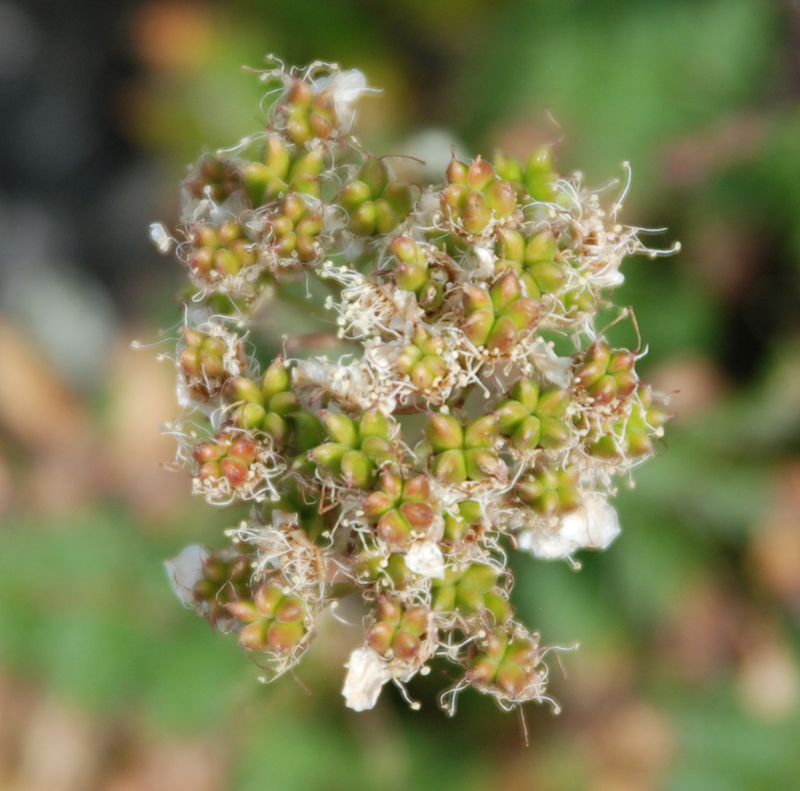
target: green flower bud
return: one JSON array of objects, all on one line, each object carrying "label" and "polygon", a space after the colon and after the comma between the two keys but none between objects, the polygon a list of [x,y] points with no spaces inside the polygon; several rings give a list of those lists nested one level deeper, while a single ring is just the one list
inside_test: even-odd
[{"label": "green flower bud", "polygon": [[429,418],[427,436],[434,450],[438,452],[463,448],[464,434],[461,424],[453,416],[434,412]]}]

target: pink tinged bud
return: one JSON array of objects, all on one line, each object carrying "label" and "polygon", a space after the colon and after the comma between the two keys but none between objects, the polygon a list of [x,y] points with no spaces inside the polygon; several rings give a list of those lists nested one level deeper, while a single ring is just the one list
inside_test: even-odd
[{"label": "pink tinged bud", "polygon": [[282,623],[275,621],[269,627],[267,634],[267,639],[269,650],[279,654],[284,653],[288,653],[302,642],[305,635],[305,629],[304,624],[300,622]]},{"label": "pink tinged bud", "polygon": [[469,317],[462,326],[462,330],[467,338],[476,346],[480,347],[486,345],[495,322],[494,312],[491,310],[479,310],[470,314]]},{"label": "pink tinged bud", "polygon": [[467,675],[468,680],[479,687],[489,687],[494,679],[496,671],[496,666],[492,661],[484,657],[479,657],[473,664]]},{"label": "pink tinged bud", "polygon": [[208,274],[214,268],[215,256],[215,249],[211,247],[203,247],[194,254],[189,260],[189,267],[203,274]]},{"label": "pink tinged bud", "polygon": [[528,677],[524,670],[513,665],[508,665],[504,664],[498,671],[495,681],[499,689],[509,696],[514,697],[520,695],[524,690],[528,682]]},{"label": "pink tinged bud", "polygon": [[315,137],[322,139],[328,139],[336,128],[334,122],[328,113],[316,111],[310,115],[310,121]]},{"label": "pink tinged bud", "polygon": [[299,260],[306,263],[314,260],[318,257],[319,253],[317,242],[313,237],[298,235],[294,239],[294,250]]},{"label": "pink tinged bud", "polygon": [[414,635],[421,637],[428,631],[430,619],[430,611],[424,607],[411,607],[403,614],[402,621],[402,628]]},{"label": "pink tinged bud", "polygon": [[462,214],[463,218],[463,227],[468,233],[475,234],[479,234],[486,229],[492,218],[491,211],[485,197],[479,192],[473,191],[468,193],[464,201],[464,206]]},{"label": "pink tinged bud", "polygon": [[424,358],[422,362],[414,367],[411,373],[411,379],[413,383],[418,389],[423,391],[428,390],[433,386],[437,379],[442,378],[447,372],[447,364],[440,358],[429,356]]},{"label": "pink tinged bud", "polygon": [[178,355],[178,362],[181,368],[187,376],[194,377],[198,377],[202,376],[202,369],[200,363],[200,356],[198,350],[191,348],[183,348]]},{"label": "pink tinged bud", "polygon": [[599,361],[590,361],[581,366],[577,373],[576,380],[580,385],[586,389],[590,388],[594,383],[598,381],[604,376],[606,371],[604,362]]},{"label": "pink tinged bud", "polygon": [[495,173],[494,169],[490,163],[478,156],[470,166],[467,172],[467,184],[470,190],[479,191],[485,190],[495,179]]},{"label": "pink tinged bud", "polygon": [[403,493],[403,482],[400,476],[385,468],[381,473],[379,477],[378,488],[395,503]]},{"label": "pink tinged bud", "polygon": [[364,489],[369,488],[373,479],[375,470],[375,465],[369,460],[365,454],[360,451],[354,450],[349,450],[342,456],[341,463],[341,474],[345,481],[348,487]]},{"label": "pink tinged bud", "polygon": [[287,595],[278,605],[275,616],[276,620],[282,623],[289,623],[304,620],[306,613],[306,607],[305,603],[301,598],[291,595]]},{"label": "pink tinged bud", "polygon": [[387,654],[391,648],[395,633],[395,626],[385,621],[379,621],[368,630],[366,636],[366,642],[377,654]]},{"label": "pink tinged bud", "polygon": [[467,466],[464,454],[461,450],[448,450],[435,457],[432,464],[432,470],[435,476],[440,480],[448,484],[457,485],[465,482],[468,478]]},{"label": "pink tinged bud", "polygon": [[420,264],[419,255],[420,251],[416,243],[410,236],[398,235],[392,241],[390,247],[393,254],[400,262],[408,264]]},{"label": "pink tinged bud", "polygon": [[378,523],[378,532],[380,536],[388,545],[398,547],[403,545],[410,540],[412,528],[395,508],[381,517]]},{"label": "pink tinged bud", "polygon": [[512,319],[505,315],[493,323],[492,329],[484,344],[487,349],[504,353],[509,351],[515,344],[520,333],[516,325]]},{"label": "pink tinged bud", "polygon": [[283,602],[286,597],[281,588],[275,585],[261,585],[257,591],[254,598],[254,603],[261,618],[275,618],[279,605]]},{"label": "pink tinged bud", "polygon": [[377,491],[370,494],[365,500],[363,504],[364,512],[368,519],[375,520],[395,507],[397,501],[382,491]]},{"label": "pink tinged bud", "polygon": [[434,512],[432,507],[429,503],[423,502],[404,502],[399,509],[400,513],[413,530],[420,532],[426,532],[432,523],[434,518]]},{"label": "pink tinged bud", "polygon": [[218,248],[220,245],[218,236],[216,230],[210,226],[200,225],[195,228],[193,238],[194,244],[198,247],[209,247]]},{"label": "pink tinged bud", "polygon": [[209,338],[205,334],[184,325],[180,328],[183,336],[185,345],[190,348],[197,349]]},{"label": "pink tinged bud", "polygon": [[224,451],[216,441],[206,441],[198,444],[193,451],[193,457],[197,462],[202,463],[219,460],[224,455]]},{"label": "pink tinged bud", "polygon": [[500,218],[507,218],[513,213],[517,206],[516,199],[516,193],[512,185],[507,180],[497,180],[490,185],[485,194],[489,206]]},{"label": "pink tinged bud", "polygon": [[266,651],[270,649],[268,637],[269,621],[258,621],[247,626],[239,633],[239,642],[241,646],[247,650],[254,651]]},{"label": "pink tinged bud", "polygon": [[608,361],[607,372],[615,374],[625,372],[632,372],[636,359],[636,355],[632,352],[625,350],[621,350],[612,353]]},{"label": "pink tinged bud", "polygon": [[229,451],[229,455],[237,458],[249,465],[255,460],[257,453],[257,446],[252,440],[246,437],[238,437],[232,441]]},{"label": "pink tinged bud", "polygon": [[396,602],[387,598],[382,598],[379,602],[376,612],[376,617],[378,621],[384,621],[390,624],[396,628],[400,623],[403,613],[402,607]]},{"label": "pink tinged bud", "polygon": [[626,398],[636,391],[639,383],[638,378],[632,371],[622,371],[614,377],[616,384],[618,398],[622,399]]},{"label": "pink tinged bud", "polygon": [[468,316],[480,310],[489,310],[493,315],[493,307],[492,298],[486,290],[468,283],[463,286],[464,296],[464,307],[466,315]]},{"label": "pink tinged bud", "polygon": [[468,449],[475,448],[489,448],[493,447],[498,438],[498,417],[493,414],[477,418],[468,423],[464,431],[464,440],[463,447]]},{"label": "pink tinged bud", "polygon": [[626,452],[628,456],[636,458],[654,453],[654,447],[650,438],[646,433],[639,431],[629,431],[626,436],[627,445]]},{"label": "pink tinged bud", "polygon": [[202,481],[219,479],[222,475],[219,462],[217,461],[210,461],[202,464],[198,471],[197,477]]},{"label": "pink tinged bud", "polygon": [[263,620],[263,615],[257,607],[254,601],[243,601],[236,601],[225,603],[225,609],[229,611],[234,617],[243,622],[248,623],[253,623]]},{"label": "pink tinged bud", "polygon": [[587,359],[601,362],[605,369],[610,362],[612,352],[608,343],[598,339],[590,348],[587,355]]},{"label": "pink tinged bud", "polygon": [[219,462],[220,471],[233,487],[238,487],[243,485],[246,481],[248,477],[249,471],[248,465],[239,459],[228,457]]},{"label": "pink tinged bud", "polygon": [[456,159],[454,152],[446,172],[447,181],[451,184],[457,184],[466,185],[468,174],[468,167],[463,163]]},{"label": "pink tinged bud", "polygon": [[596,404],[608,404],[615,400],[617,396],[617,390],[616,381],[614,377],[610,375],[603,375],[586,390],[593,399]]},{"label": "pink tinged bud", "polygon": [[421,648],[421,640],[416,636],[405,630],[400,630],[395,637],[392,645],[393,655],[399,659],[408,661],[414,658],[418,655]]},{"label": "pink tinged bud", "polygon": [[435,413],[430,416],[427,432],[429,440],[434,450],[438,452],[463,448],[464,432],[458,420],[452,416],[439,413]]},{"label": "pink tinged bud", "polygon": [[540,441],[540,423],[539,419],[533,416],[527,416],[515,429],[511,437],[512,444],[517,450],[528,451],[535,449]]},{"label": "pink tinged bud", "polygon": [[293,228],[306,213],[307,209],[305,202],[300,196],[294,193],[290,193],[284,199],[281,205],[281,210],[283,214],[291,223]]},{"label": "pink tinged bud", "polygon": [[504,316],[510,318],[518,329],[522,332],[531,328],[538,322],[540,306],[536,300],[527,298],[519,299],[503,312]]},{"label": "pink tinged bud", "polygon": [[492,287],[490,292],[492,301],[495,311],[499,313],[505,310],[522,296],[522,292],[519,280],[515,272],[510,268]]},{"label": "pink tinged bud", "polygon": [[312,89],[309,84],[298,78],[292,78],[291,84],[288,90],[284,101],[287,104],[297,105],[301,107],[311,108],[314,97]]},{"label": "pink tinged bud", "polygon": [[406,482],[403,488],[403,499],[407,501],[413,501],[426,502],[431,498],[430,482],[426,475],[417,475]]}]

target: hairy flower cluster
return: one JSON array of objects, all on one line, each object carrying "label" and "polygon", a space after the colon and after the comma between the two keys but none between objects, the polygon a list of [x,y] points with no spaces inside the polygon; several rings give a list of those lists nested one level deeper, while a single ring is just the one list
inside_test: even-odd
[{"label": "hairy flower cluster", "polygon": [[[243,649],[257,653],[271,680],[296,665],[311,642],[319,614],[345,596],[359,595],[364,605],[363,639],[349,658],[343,692],[349,708],[371,709],[387,681],[395,684],[414,707],[404,685],[439,657],[461,669],[456,681],[442,696],[442,705],[452,713],[457,693],[469,686],[494,697],[504,709],[547,697],[546,647],[515,615],[507,553],[518,548],[543,559],[569,559],[581,548],[605,549],[620,531],[616,513],[608,501],[618,477],[652,454],[667,417],[665,400],[638,379],[635,351],[613,348],[595,326],[598,310],[611,308],[610,291],[624,280],[619,267],[627,254],[645,252],[637,230],[617,223],[623,194],[609,206],[577,176],[559,176],[549,147],[538,148],[524,165],[505,155],[463,163],[454,156],[440,185],[423,187],[398,179],[388,161],[368,154],[350,134],[356,100],[369,91],[362,73],[317,63],[304,70],[269,69],[260,76],[273,87],[265,128],[228,151],[202,155],[182,183],[182,221],[173,240],[159,224],[150,233],[164,253],[175,244],[190,284],[184,295],[184,323],[174,358],[182,416],[170,426],[195,492],[215,506],[250,500],[249,517],[227,533],[228,545],[215,549],[190,546],[168,565],[177,595],[219,631],[236,633]],[[249,333],[268,300],[279,299],[290,284],[315,280],[330,290],[325,306],[342,352],[338,359],[279,356],[259,371]]]}]

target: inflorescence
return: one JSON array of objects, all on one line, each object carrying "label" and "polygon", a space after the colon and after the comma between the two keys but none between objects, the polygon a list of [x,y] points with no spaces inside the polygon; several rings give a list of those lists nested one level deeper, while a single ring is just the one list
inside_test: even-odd
[{"label": "inflorescence", "polygon": [[[391,680],[415,708],[404,685],[438,656],[462,669],[440,700],[452,714],[458,692],[470,686],[491,696],[505,709],[547,697],[546,647],[514,615],[507,552],[521,548],[539,558],[572,560],[576,550],[606,548],[620,531],[616,512],[608,502],[618,478],[651,455],[666,422],[665,399],[638,379],[636,351],[612,347],[595,325],[599,309],[614,310],[608,295],[624,280],[619,267],[629,253],[660,254],[643,246],[639,230],[617,223],[626,186],[615,201],[585,187],[579,174],[562,178],[547,146],[535,150],[525,165],[503,154],[462,163],[453,155],[442,185],[423,187],[398,179],[387,160],[369,155],[351,134],[356,100],[371,91],[360,72],[317,63],[303,70],[276,67],[260,74],[271,87],[266,127],[230,150],[204,154],[182,180],[182,222],[174,239],[157,223],[150,235],[164,254],[175,248],[190,282],[182,297],[184,320],[174,358],[182,416],[166,429],[178,439],[178,459],[191,473],[193,490],[215,506],[250,501],[250,517],[226,533],[229,543],[219,548],[189,547],[167,565],[178,597],[221,632],[235,632],[243,649],[257,653],[270,681],[296,666],[313,639],[317,617],[343,597],[359,594],[366,608],[362,642],[350,655],[343,691],[347,706],[359,711],[374,707],[383,686]],[[325,305],[342,352],[339,358],[278,356],[259,372],[252,335],[269,304],[297,284],[314,281],[329,293]]]}]

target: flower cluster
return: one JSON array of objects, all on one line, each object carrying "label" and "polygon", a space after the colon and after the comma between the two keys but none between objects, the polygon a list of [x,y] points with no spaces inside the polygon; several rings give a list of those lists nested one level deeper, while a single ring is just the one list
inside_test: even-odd
[{"label": "flower cluster", "polygon": [[[236,633],[243,649],[257,653],[271,680],[296,665],[311,642],[319,614],[343,597],[359,595],[364,607],[363,640],[350,656],[343,691],[348,706],[360,711],[374,706],[385,683],[393,682],[414,707],[405,685],[437,657],[461,669],[441,702],[452,713],[458,692],[470,686],[494,697],[504,709],[547,697],[546,647],[515,615],[507,553],[518,548],[543,559],[569,559],[581,548],[605,549],[620,531],[616,513],[608,501],[617,479],[652,454],[667,417],[665,400],[637,378],[637,351],[613,348],[595,326],[599,308],[613,309],[609,292],[624,280],[619,267],[629,253],[657,254],[642,245],[636,229],[618,224],[623,195],[609,206],[577,176],[559,176],[549,147],[538,148],[524,164],[504,155],[462,163],[454,155],[441,185],[424,187],[399,180],[389,161],[369,155],[350,134],[356,100],[370,91],[362,74],[318,62],[304,70],[269,69],[260,76],[273,90],[264,129],[230,150],[202,156],[182,182],[182,221],[174,239],[158,224],[151,236],[165,253],[175,244],[190,283],[183,295],[185,321],[174,357],[182,415],[168,429],[178,440],[178,458],[193,478],[193,490],[215,506],[250,500],[250,515],[227,533],[228,545],[215,549],[189,547],[168,565],[177,594],[218,630]],[[249,333],[269,300],[279,299],[293,283],[316,280],[330,291],[326,305],[340,358],[278,356],[260,372]]]}]

